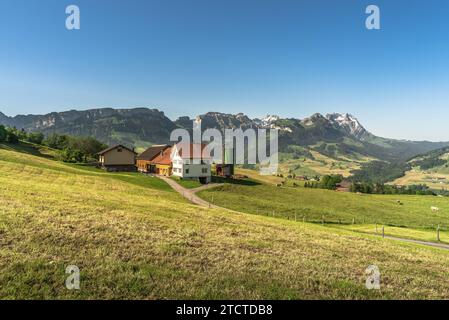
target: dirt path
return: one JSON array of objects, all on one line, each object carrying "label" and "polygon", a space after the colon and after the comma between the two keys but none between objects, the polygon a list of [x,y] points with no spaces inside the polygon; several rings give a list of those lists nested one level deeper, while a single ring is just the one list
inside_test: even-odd
[{"label": "dirt path", "polygon": [[196,194],[197,192],[208,189],[216,187],[223,185],[224,184],[214,184],[216,183],[204,185],[200,187],[192,189],[185,188],[177,183],[177,182],[167,177],[163,176],[156,176],[161,179],[171,186],[171,187],[185,198],[193,203],[203,207],[214,208],[222,208],[217,206],[216,206],[209,202],[200,198]]},{"label": "dirt path", "polygon": [[385,238],[389,239],[394,240],[412,243],[425,245],[428,246],[435,247],[443,249],[449,250],[449,245],[447,244],[437,243],[419,240],[409,239],[405,238],[401,238],[389,236],[385,236]]}]

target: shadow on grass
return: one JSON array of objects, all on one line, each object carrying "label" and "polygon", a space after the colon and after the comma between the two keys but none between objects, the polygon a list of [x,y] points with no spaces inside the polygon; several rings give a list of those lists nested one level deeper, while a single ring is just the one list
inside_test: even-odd
[{"label": "shadow on grass", "polygon": [[252,186],[261,185],[262,183],[256,181],[251,179],[235,179],[227,178],[216,176],[212,176],[212,182],[217,183],[223,183],[239,185]]},{"label": "shadow on grass", "polygon": [[22,153],[41,157],[48,159],[54,159],[54,155],[50,154],[42,153],[40,149],[42,148],[42,147],[29,143],[20,142],[16,144],[2,143],[0,143],[0,149]]},{"label": "shadow on grass", "polygon": [[39,168],[43,168],[71,174],[74,174],[91,177],[105,177],[131,184],[137,186],[164,191],[173,192],[170,186],[163,181],[155,178],[151,178],[136,172],[125,172],[115,173],[107,172],[102,169],[96,167],[95,164],[89,163],[68,163],[57,161],[51,153],[47,154],[41,151],[41,149],[51,152],[55,150],[28,143],[21,142],[17,144],[0,143],[0,150],[11,151],[38,157],[44,158],[58,164],[62,164],[63,165],[54,166],[50,163],[39,163],[31,161],[27,159],[19,161],[11,160],[12,162],[16,162],[28,166]]}]

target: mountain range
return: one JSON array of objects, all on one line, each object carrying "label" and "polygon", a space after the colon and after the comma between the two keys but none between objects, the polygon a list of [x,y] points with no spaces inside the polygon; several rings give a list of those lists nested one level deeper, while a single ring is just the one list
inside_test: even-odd
[{"label": "mountain range", "polygon": [[349,114],[336,113],[327,115],[315,114],[305,119],[289,118],[284,118],[274,115],[253,119],[242,113],[234,114],[229,114],[218,112],[210,112],[200,115],[194,119],[185,116],[173,121],[166,116],[161,110],[145,108],[123,109],[102,108],[80,111],[74,110],[62,112],[54,112],[43,115],[20,115],[9,117],[0,112],[0,124],[11,126],[29,131],[38,131],[46,134],[57,133],[84,136],[93,136],[105,143],[110,144],[121,143],[131,146],[143,148],[155,143],[168,143],[171,131],[177,128],[191,129],[194,120],[201,120],[203,129],[214,128],[221,130],[232,128],[275,128],[279,129],[279,144],[281,152],[308,155],[312,150],[332,159],[369,157],[373,159],[385,161],[403,161],[417,155],[448,146],[448,142],[411,141],[382,138],[375,135],[366,130],[356,117]]}]

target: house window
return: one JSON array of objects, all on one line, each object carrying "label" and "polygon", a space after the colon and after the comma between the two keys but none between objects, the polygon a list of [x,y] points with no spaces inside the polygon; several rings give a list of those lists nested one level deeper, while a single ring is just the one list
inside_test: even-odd
[{"label": "house window", "polygon": [[188,174],[189,174],[189,169],[185,169],[185,173]]},{"label": "house window", "polygon": [[122,148],[118,148],[117,151],[118,152],[122,152]]},{"label": "house window", "polygon": [[206,168],[202,168],[202,173],[204,174],[208,173],[208,169]]}]

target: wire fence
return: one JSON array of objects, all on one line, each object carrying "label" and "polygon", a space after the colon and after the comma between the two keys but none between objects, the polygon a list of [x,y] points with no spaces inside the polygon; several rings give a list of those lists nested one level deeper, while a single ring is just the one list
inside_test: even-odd
[{"label": "wire fence", "polygon": [[[265,210],[257,209],[247,213],[298,222],[317,224],[324,226],[336,226],[349,227],[350,230],[369,234],[375,234],[384,237],[399,237],[403,236],[411,239],[442,242],[442,236],[444,236],[444,242],[449,242],[449,234],[443,234],[449,231],[449,226],[442,223],[426,226],[421,226],[417,228],[408,227],[403,225],[395,225],[394,223],[382,221],[377,221],[373,219],[357,217],[347,218],[341,218],[329,217],[324,214],[318,217],[316,214],[312,215],[308,215],[300,212],[290,212],[271,210]],[[421,238],[419,237],[412,237],[406,233],[423,233]],[[365,225],[373,225],[373,229],[367,229],[362,227]],[[355,227],[359,226],[363,229],[350,229],[351,225]],[[407,231],[402,234],[398,231]],[[213,198],[212,198],[210,203],[214,203]]]}]

